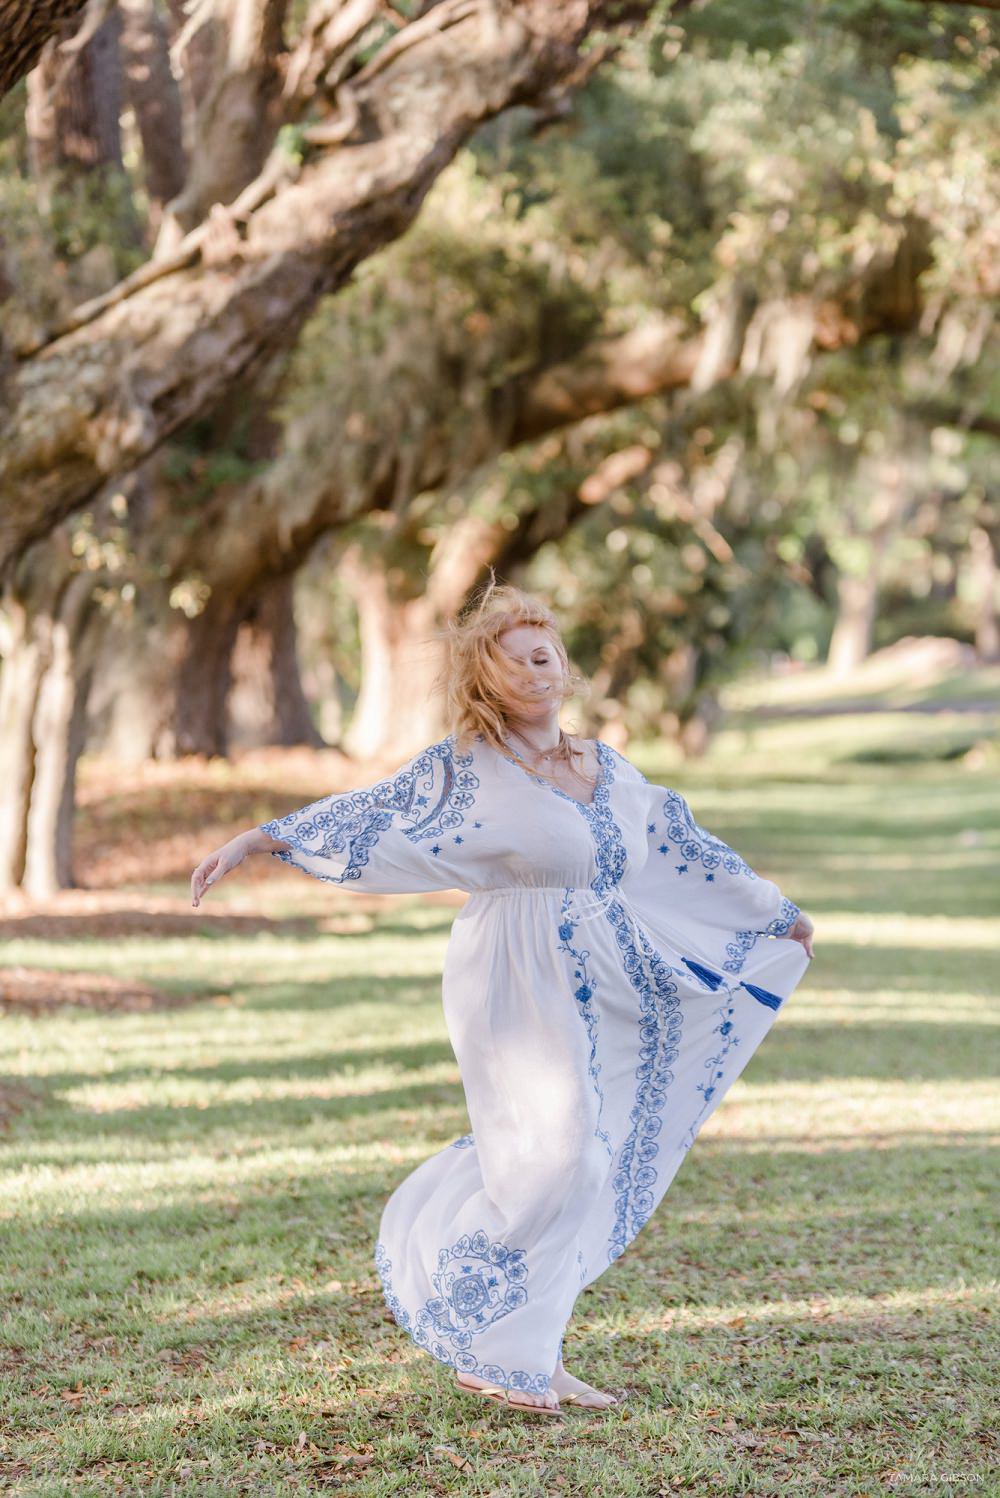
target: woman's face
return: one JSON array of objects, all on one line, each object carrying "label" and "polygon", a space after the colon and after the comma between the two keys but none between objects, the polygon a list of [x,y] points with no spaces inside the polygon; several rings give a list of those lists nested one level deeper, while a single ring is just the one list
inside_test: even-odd
[{"label": "woman's face", "polygon": [[528,694],[536,700],[536,705],[522,709],[518,717],[543,719],[559,708],[561,701],[559,689],[562,681],[563,668],[560,656],[554,648],[549,633],[539,626],[517,625],[502,632],[497,640],[506,653],[521,663],[529,675]]}]

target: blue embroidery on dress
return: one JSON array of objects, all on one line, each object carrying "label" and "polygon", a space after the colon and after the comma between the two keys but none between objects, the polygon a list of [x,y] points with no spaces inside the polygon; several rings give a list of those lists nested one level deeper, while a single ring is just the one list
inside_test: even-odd
[{"label": "blue embroidery on dress", "polygon": [[639,996],[641,1014],[639,1064],[634,1073],[639,1083],[630,1117],[632,1128],[620,1151],[613,1183],[616,1194],[615,1221],[609,1241],[609,1263],[618,1258],[651,1215],[654,1205],[653,1189],[658,1173],[651,1162],[659,1152],[657,1137],[661,1130],[667,1090],[675,1078],[669,1066],[678,1056],[682,1021],[677,985],[671,980],[671,969],[643,935],[641,956],[631,937],[630,927],[618,900],[608,910],[607,917],[616,927],[616,938],[623,949],[626,971]]},{"label": "blue embroidery on dress", "polygon": [[[667,1088],[674,1079],[669,1067],[677,1056],[682,1020],[677,986],[672,980],[670,967],[627,915],[621,900],[613,897],[604,913],[615,932],[625,972],[639,997],[640,1008],[638,1085],[635,1104],[630,1113],[631,1130],[619,1152],[613,1183],[615,1194],[615,1217],[608,1248],[609,1263],[619,1257],[651,1215],[654,1205],[653,1187],[658,1174],[651,1162],[657,1155]],[[610,788],[614,781],[614,753],[599,740],[595,742],[601,770],[590,806],[568,796],[587,819],[595,842],[597,872],[589,887],[597,896],[604,896],[622,881],[627,857],[621,832],[610,808]]]},{"label": "blue embroidery on dress", "polygon": [[569,909],[573,892],[572,888],[566,888],[562,904],[558,933],[561,940],[557,950],[567,952],[575,961],[574,978],[580,981],[573,994],[586,1027],[591,1046],[588,1067],[598,1101],[598,1118],[594,1132],[594,1136],[603,1140],[609,1155],[613,1158],[613,1147],[607,1132],[599,1125],[604,1106],[604,1094],[598,1079],[602,1066],[596,1061],[597,1049],[597,1017],[590,1002],[597,984],[588,973],[586,964],[590,953],[588,949],[576,950],[570,943],[576,929],[569,915]]},{"label": "blue embroidery on dress", "polygon": [[727,943],[726,948],[728,960],[722,964],[726,972],[739,973],[744,965],[747,954],[754,945],[759,933],[749,930],[740,930],[735,933],[736,940]]},{"label": "blue embroidery on dress", "polygon": [[735,933],[735,941],[727,942],[726,949],[729,958],[722,965],[727,972],[738,974],[743,968],[747,954],[754,945],[760,935],[771,936],[784,936],[794,923],[800,913],[800,907],[783,895],[778,917],[777,915],[762,931],[740,930]]},{"label": "blue embroidery on dress", "polygon": [[[440,1297],[429,1300],[413,1319],[392,1288],[392,1265],[382,1240],[376,1242],[374,1260],[382,1285],[384,1301],[399,1326],[410,1336],[414,1343],[439,1361],[459,1370],[515,1390],[546,1393],[551,1379],[547,1373],[532,1374],[520,1369],[508,1373],[498,1365],[480,1362],[468,1348],[472,1335],[484,1325],[468,1325],[493,1307],[502,1287],[506,1302],[483,1323],[487,1326],[516,1307],[506,1299],[520,1295],[515,1304],[523,1304],[528,1299],[522,1283],[528,1278],[522,1250],[510,1251],[502,1244],[492,1242],[482,1229],[470,1237],[466,1235],[451,1249],[441,1249],[438,1273],[431,1277]],[[451,1345],[432,1339],[432,1332],[445,1337]]]},{"label": "blue embroidery on dress", "polygon": [[779,915],[769,923],[765,930],[766,935],[783,936],[795,922],[801,912],[800,908],[787,897],[783,897]]},{"label": "blue embroidery on dress", "polygon": [[451,1148],[463,1148],[472,1146],[474,1143],[474,1135],[470,1132],[460,1137],[452,1143]]},{"label": "blue embroidery on dress", "polygon": [[732,1018],[734,1010],[731,1000],[731,994],[727,992],[727,1002],[714,1012],[721,1017],[713,1032],[722,1035],[724,1043],[719,1051],[704,1062],[705,1069],[713,1073],[708,1083],[699,1083],[696,1090],[703,1094],[703,1102],[700,1112],[692,1122],[680,1146],[686,1150],[690,1148],[700,1128],[703,1118],[723,1076],[723,1065],[730,1051],[738,1047],[740,1043],[739,1038],[735,1033]]},{"label": "blue embroidery on dress", "polygon": [[666,819],[668,838],[678,845],[683,856],[689,863],[699,861],[710,871],[721,864],[731,874],[741,874],[754,881],[758,876],[733,849],[697,824],[685,799],[676,791],[669,789],[662,809]]},{"label": "blue embroidery on dress", "polygon": [[[663,808],[667,821],[667,835],[679,846],[683,857],[692,862],[700,862],[706,870],[716,868],[721,864],[729,873],[757,881],[758,875],[735,851],[696,823],[684,798],[669,788]],[[762,930],[738,930],[726,945],[727,959],[722,965],[726,972],[738,974],[744,966],[747,955],[760,935],[784,936],[793,924],[801,909],[786,897],[782,897],[779,915]],[[671,852],[670,844],[659,844],[658,851],[665,856]],[[688,863],[675,865],[678,875],[688,872]],[[706,882],[714,882],[714,873],[705,873]],[[692,839],[692,833],[702,842]]]},{"label": "blue embroidery on dress", "polygon": [[[291,849],[272,850],[279,859],[294,865],[296,852],[319,858],[332,858],[348,850],[348,864],[340,875],[316,873],[322,881],[338,883],[358,879],[382,833],[399,817],[400,829],[412,843],[438,836],[463,824],[465,811],[474,804],[479,781],[471,769],[473,754],[454,754],[454,733],[423,751],[395,776],[368,789],[323,798],[260,827],[270,836],[290,844]],[[433,794],[436,780],[441,782],[431,805],[431,796],[416,794],[417,789]],[[436,855],[442,850],[438,844],[429,850]]]}]

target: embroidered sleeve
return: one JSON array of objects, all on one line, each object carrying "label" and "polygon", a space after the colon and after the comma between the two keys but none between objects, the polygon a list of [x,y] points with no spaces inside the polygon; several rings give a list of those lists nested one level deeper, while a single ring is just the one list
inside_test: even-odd
[{"label": "embroidered sleeve", "polygon": [[421,751],[391,776],[366,788],[331,795],[260,825],[262,830],[288,847],[273,850],[274,856],[324,881],[379,893],[404,893],[461,887],[461,871],[447,855],[446,843],[461,843],[462,839],[451,835],[461,826],[474,803],[479,782],[472,768],[472,755],[455,755],[451,735]]},{"label": "embroidered sleeve", "polygon": [[719,917],[748,934],[784,936],[799,915],[799,907],[786,897],[772,880],[760,877],[734,849],[697,823],[685,798],[674,789],[650,784],[647,829],[649,863],[657,869],[665,887],[670,887],[672,904],[684,906],[696,892],[710,896]]}]

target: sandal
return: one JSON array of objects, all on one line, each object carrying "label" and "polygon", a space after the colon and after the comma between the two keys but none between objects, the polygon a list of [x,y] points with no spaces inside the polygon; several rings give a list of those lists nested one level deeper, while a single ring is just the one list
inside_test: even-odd
[{"label": "sandal", "polygon": [[560,1405],[572,1405],[580,1409],[597,1410],[607,1410],[618,1406],[620,1402],[616,1397],[612,1397],[609,1404],[596,1404],[589,1401],[585,1395],[569,1393],[559,1395]]},{"label": "sandal", "polygon": [[490,1384],[476,1386],[466,1383],[456,1374],[456,1386],[465,1392],[506,1405],[511,1408],[544,1416],[560,1416],[561,1408],[552,1408],[542,1405],[516,1401],[509,1397],[511,1392],[501,1386]]}]

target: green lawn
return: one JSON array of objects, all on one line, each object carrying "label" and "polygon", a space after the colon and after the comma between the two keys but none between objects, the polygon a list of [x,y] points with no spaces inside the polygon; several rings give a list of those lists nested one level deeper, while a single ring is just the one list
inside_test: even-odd
[{"label": "green lawn", "polygon": [[814,914],[817,955],[805,981],[688,1156],[652,1222],[580,1300],[564,1344],[567,1367],[625,1397],[621,1409],[545,1422],[476,1403],[453,1390],[450,1372],[413,1346],[385,1311],[371,1253],[384,1198],[409,1169],[469,1126],[440,1008],[439,971],[456,904],[346,896],[270,861],[237,876],[186,915],[182,879],[159,875],[148,891],[174,912],[144,923],[113,909],[100,920],[7,921],[6,965],[133,979],[175,1002],[140,1010],[58,1005],[4,1015],[2,1069],[28,1099],[3,1132],[3,1488],[11,1493],[193,1495],[314,1492],[538,1495],[998,1493],[998,1256],[1000,795],[991,755],[950,758],[947,735],[983,731],[983,723],[895,715],[735,723],[703,763],[682,768],[659,746],[635,746],[636,763],[687,793],[695,813]]}]

